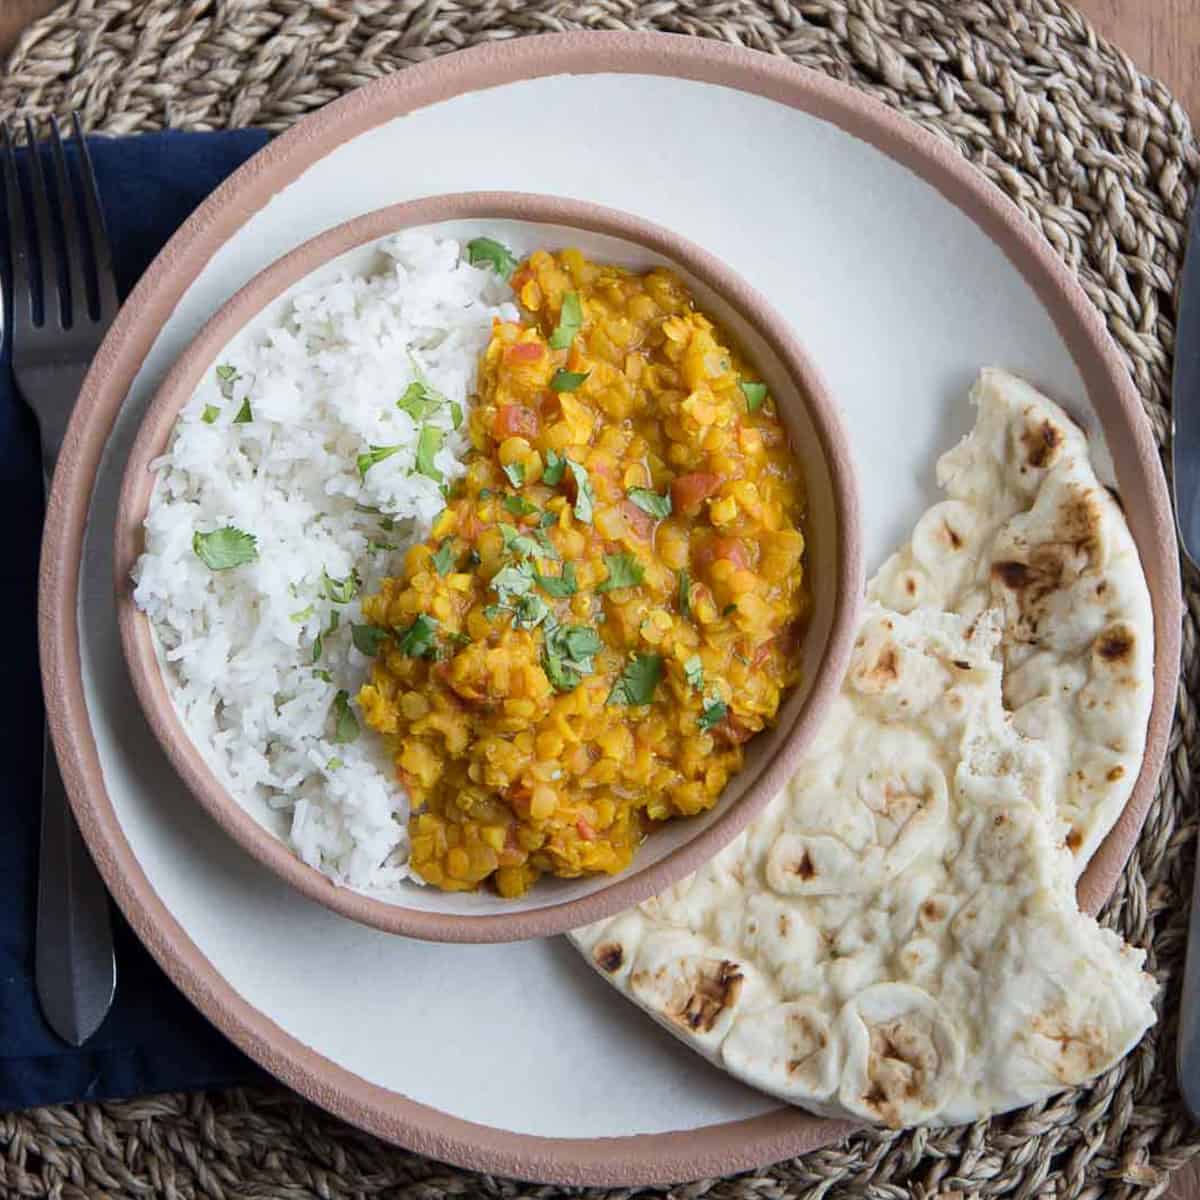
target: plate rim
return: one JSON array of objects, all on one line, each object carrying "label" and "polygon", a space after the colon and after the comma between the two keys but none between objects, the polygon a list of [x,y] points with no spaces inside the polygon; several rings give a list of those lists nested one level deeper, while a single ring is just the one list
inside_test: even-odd
[{"label": "plate rim", "polygon": [[681,78],[754,94],[810,114],[871,145],[933,187],[994,242],[1045,306],[1105,424],[1118,421],[1123,437],[1109,440],[1119,477],[1139,479],[1148,505],[1138,546],[1151,586],[1155,617],[1155,685],[1145,758],[1131,799],[1079,882],[1080,903],[1094,913],[1111,892],[1152,802],[1174,714],[1181,636],[1182,597],[1172,513],[1152,431],[1118,350],[1080,284],[1018,208],[952,145],[875,99],[812,69],[744,48],[677,34],[576,32],[529,37],[467,49],[386,76],[330,103],[276,138],[219,186],[189,217],[157,256],[122,309],[88,373],[68,429],[47,506],[39,580],[39,647],[48,721],[74,812],[107,885],[132,927],[173,982],[225,1035],[279,1079],[323,1108],[384,1139],[459,1166],[524,1179],[572,1185],[629,1186],[671,1183],[745,1170],[801,1154],[847,1136],[855,1125],[824,1120],[785,1105],[756,1117],[680,1131],[605,1138],[550,1138],[504,1131],[454,1117],[362,1079],[301,1043],[242,998],[203,955],[155,892],[126,839],[104,785],[84,696],[78,622],[79,577],[85,527],[100,461],[126,391],[160,327],[146,328],[136,314],[173,309],[217,249],[278,191],[343,142],[389,120],[448,98],[518,81],[564,74],[633,74]]}]

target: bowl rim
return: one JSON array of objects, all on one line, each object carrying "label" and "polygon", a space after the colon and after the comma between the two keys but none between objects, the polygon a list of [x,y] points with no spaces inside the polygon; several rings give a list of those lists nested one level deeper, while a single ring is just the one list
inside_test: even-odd
[{"label": "bowl rim", "polygon": [[[524,192],[482,191],[437,194],[366,212],[307,240],[261,270],[213,313],[160,382],[142,419],[123,471],[114,531],[114,581],[119,632],[124,656],[143,714],[177,774],[206,811],[247,853],[297,891],[343,916],[382,931],[436,942],[493,943],[554,936],[614,915],[666,889],[707,862],[739,834],[783,786],[837,694],[850,659],[862,601],[864,569],[859,493],[848,436],[832,393],[788,322],[741,276],[706,249],[664,227],[627,212],[576,199]],[[142,548],[142,529],[155,476],[150,464],[163,453],[182,407],[191,399],[204,368],[271,303],[335,258],[406,229],[456,221],[491,219],[550,225],[618,238],[668,259],[719,296],[755,329],[796,385],[829,472],[835,520],[836,579],[828,639],[792,725],[778,730],[777,744],[743,794],[706,828],[658,860],[639,869],[637,862],[589,894],[525,909],[469,914],[427,911],[353,890],[304,862],[283,840],[259,823],[222,783],[188,733],[167,690],[149,619],[133,603],[130,573]]]}]

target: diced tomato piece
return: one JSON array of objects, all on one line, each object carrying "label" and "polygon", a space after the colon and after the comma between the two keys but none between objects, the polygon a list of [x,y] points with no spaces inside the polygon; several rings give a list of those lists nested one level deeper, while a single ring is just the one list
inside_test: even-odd
[{"label": "diced tomato piece", "polygon": [[510,285],[514,293],[519,294],[521,290],[533,277],[533,272],[527,265],[517,270],[512,276],[510,281]]},{"label": "diced tomato piece", "polygon": [[698,472],[677,477],[671,484],[673,507],[678,510],[686,511],[696,509],[703,500],[716,491],[720,484],[719,476],[708,473]]},{"label": "diced tomato piece", "polygon": [[508,348],[505,353],[506,362],[531,362],[539,360],[545,351],[541,343],[534,341],[518,341]]},{"label": "diced tomato piece", "polygon": [[731,745],[740,745],[753,736],[754,731],[742,725],[732,713],[727,713],[726,717],[712,729],[714,737]]},{"label": "diced tomato piece", "polygon": [[652,535],[656,519],[640,508],[630,500],[626,499],[619,506],[621,512],[632,532],[638,537],[648,540]]},{"label": "diced tomato piece", "polygon": [[590,842],[595,839],[595,832],[591,825],[582,817],[576,821],[576,829],[581,840]]},{"label": "diced tomato piece", "polygon": [[699,566],[708,566],[720,559],[726,559],[738,568],[747,568],[750,564],[750,556],[744,543],[740,538],[716,536],[712,538],[697,550],[695,557]]},{"label": "diced tomato piece", "polygon": [[538,435],[540,424],[538,414],[531,409],[520,405],[505,405],[498,410],[493,421],[492,432],[497,441],[514,436],[520,436],[531,440]]}]

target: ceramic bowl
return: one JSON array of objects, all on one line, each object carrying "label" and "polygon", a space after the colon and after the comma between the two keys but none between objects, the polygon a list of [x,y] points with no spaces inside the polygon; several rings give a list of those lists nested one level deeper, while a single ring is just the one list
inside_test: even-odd
[{"label": "ceramic bowl", "polygon": [[[511,193],[470,193],[427,198],[368,213],[308,241],[260,273],[213,316],[166,377],[144,419],[126,466],[116,525],[116,587],[121,640],[135,689],[152,729],[191,794],[246,851],[294,888],[345,916],[382,930],[435,941],[498,942],[553,935],[604,918],[660,892],[704,863],[736,836],[782,786],[837,693],[852,647],[862,590],[859,503],[849,447],[834,400],[791,329],[748,284],[707,252],[668,231],[630,215],[562,198]],[[770,388],[804,472],[808,494],[806,567],[813,591],[812,619],[803,647],[803,681],[788,697],[774,726],[748,743],[745,767],[730,783],[711,812],[669,823],[644,843],[630,868],[618,875],[569,880],[544,878],[524,897],[508,901],[488,892],[454,894],[412,884],[373,895],[339,885],[299,859],[283,839],[287,819],[260,800],[234,798],[191,738],[173,704],[151,624],[133,603],[131,572],[143,547],[142,529],[155,481],[152,464],[165,451],[179,411],[230,346],[272,324],[295,292],[342,272],[363,273],[378,259],[380,238],[417,227],[464,238],[486,233],[526,252],[538,246],[577,246],[588,255],[636,269],[668,264],[689,284],[698,302],[731,332]]]}]

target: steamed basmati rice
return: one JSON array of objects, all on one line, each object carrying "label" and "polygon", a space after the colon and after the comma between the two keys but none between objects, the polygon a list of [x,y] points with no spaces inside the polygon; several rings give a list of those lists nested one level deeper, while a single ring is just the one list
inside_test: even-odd
[{"label": "steamed basmati rice", "polygon": [[[355,889],[386,889],[406,878],[408,802],[381,741],[356,718],[353,701],[370,661],[352,645],[351,625],[361,621],[358,597],[397,569],[404,549],[426,536],[444,501],[437,481],[415,471],[419,424],[434,426],[444,438],[432,461],[447,483],[461,474],[467,438],[454,419],[466,412],[493,318],[517,319],[509,287],[491,271],[466,265],[459,242],[410,231],[379,244],[381,268],[369,277],[342,277],[294,296],[284,320],[229,349],[183,409],[167,454],[161,460],[145,526],[146,550],[136,567],[135,601],[153,623],[173,700],[192,739],[233,794],[253,812],[264,800],[278,813],[280,832],[305,861]],[[193,548],[193,536],[228,526],[250,533],[257,539],[257,560],[220,572],[205,566]],[[447,400],[419,423],[396,404],[412,382],[420,380]],[[357,459],[371,447],[399,447],[361,474]]]}]

